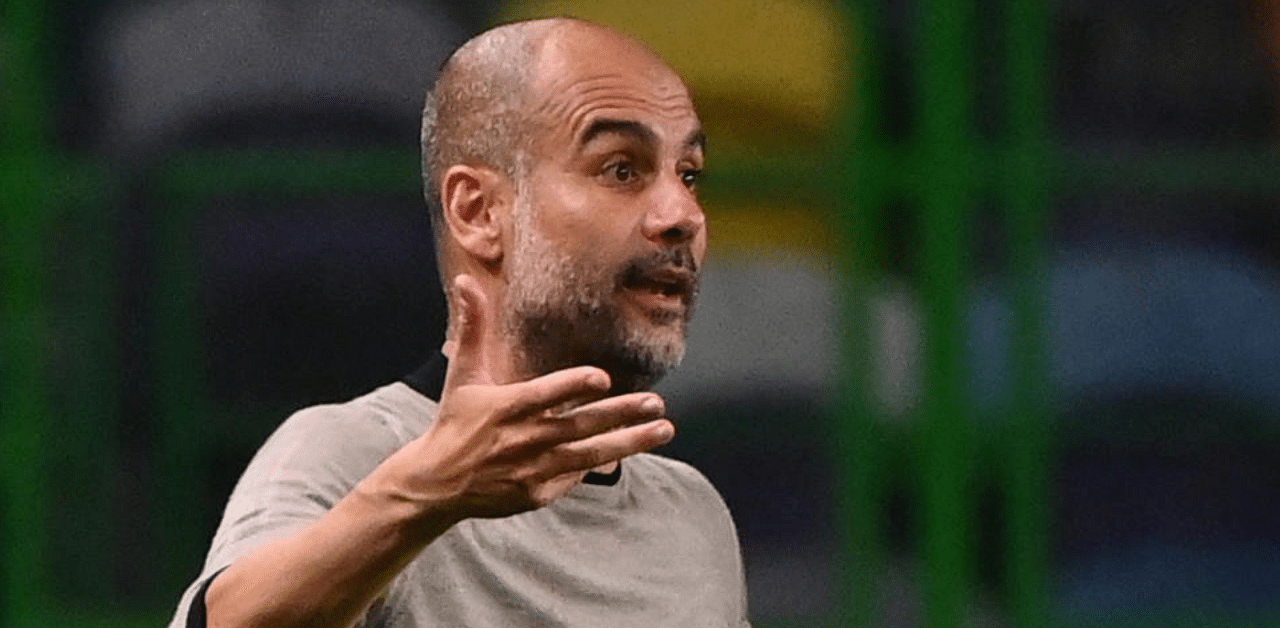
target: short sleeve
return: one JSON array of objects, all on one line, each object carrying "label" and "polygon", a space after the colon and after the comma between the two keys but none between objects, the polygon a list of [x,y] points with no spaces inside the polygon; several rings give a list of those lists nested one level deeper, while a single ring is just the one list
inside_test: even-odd
[{"label": "short sleeve", "polygon": [[182,597],[169,628],[185,628],[192,603],[200,589],[217,573],[248,552],[269,541],[297,530],[320,517],[347,494],[383,460],[407,442],[407,436],[390,424],[388,417],[374,406],[359,399],[346,404],[318,406],[298,412],[286,420],[257,452],[233,490],[201,572]]}]

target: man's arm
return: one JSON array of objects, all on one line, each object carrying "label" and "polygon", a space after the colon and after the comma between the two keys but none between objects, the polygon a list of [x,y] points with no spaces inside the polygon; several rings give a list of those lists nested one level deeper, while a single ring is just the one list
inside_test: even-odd
[{"label": "man's arm", "polygon": [[[607,374],[590,366],[568,369],[525,382],[498,386],[489,375],[484,343],[495,316],[474,279],[463,275],[456,282],[458,344],[447,374],[439,415],[424,434],[390,456],[330,510],[303,529],[252,550],[215,578],[206,592],[208,627],[351,626],[389,583],[425,546],[465,518],[505,516],[544,506],[566,493],[587,470],[666,443],[674,433],[659,397],[647,392],[600,399],[610,387]],[[551,410],[568,405],[577,406],[559,414]]]}]

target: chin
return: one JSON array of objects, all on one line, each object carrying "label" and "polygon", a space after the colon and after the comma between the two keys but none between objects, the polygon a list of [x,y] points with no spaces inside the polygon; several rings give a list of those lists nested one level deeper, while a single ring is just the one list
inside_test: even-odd
[{"label": "chin", "polygon": [[601,361],[600,367],[611,375],[614,395],[648,390],[681,363],[685,353],[685,341],[682,329],[664,329],[634,334]]}]

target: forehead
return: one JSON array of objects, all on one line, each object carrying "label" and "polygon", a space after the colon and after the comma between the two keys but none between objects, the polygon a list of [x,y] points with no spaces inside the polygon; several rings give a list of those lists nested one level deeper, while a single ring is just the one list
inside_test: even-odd
[{"label": "forehead", "polygon": [[636,120],[651,126],[662,136],[667,132],[683,135],[698,126],[698,120],[686,87],[677,75],[652,53],[639,44],[606,30],[592,27],[577,27],[549,36],[538,56],[532,79],[532,113],[557,141],[580,136],[594,121],[603,118]]}]

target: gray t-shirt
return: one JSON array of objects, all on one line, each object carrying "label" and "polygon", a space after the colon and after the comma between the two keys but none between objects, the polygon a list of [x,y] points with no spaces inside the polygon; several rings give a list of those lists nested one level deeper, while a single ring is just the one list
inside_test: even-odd
[{"label": "gray t-shirt", "polygon": [[[361,626],[402,628],[436,626],[590,626],[594,627],[747,626],[744,577],[737,535],[725,503],[704,476],[685,463],[646,453],[626,458],[616,485],[581,484],[548,507],[502,519],[466,519],[427,546],[392,583],[386,595],[369,610]],[[262,543],[294,531],[328,510],[384,459],[423,432],[437,412],[436,404],[403,383],[394,383],[345,404],[318,406],[299,412],[285,421],[261,448],[234,489],[201,574],[183,595],[170,628],[183,628],[196,591],[207,579]]]}]

